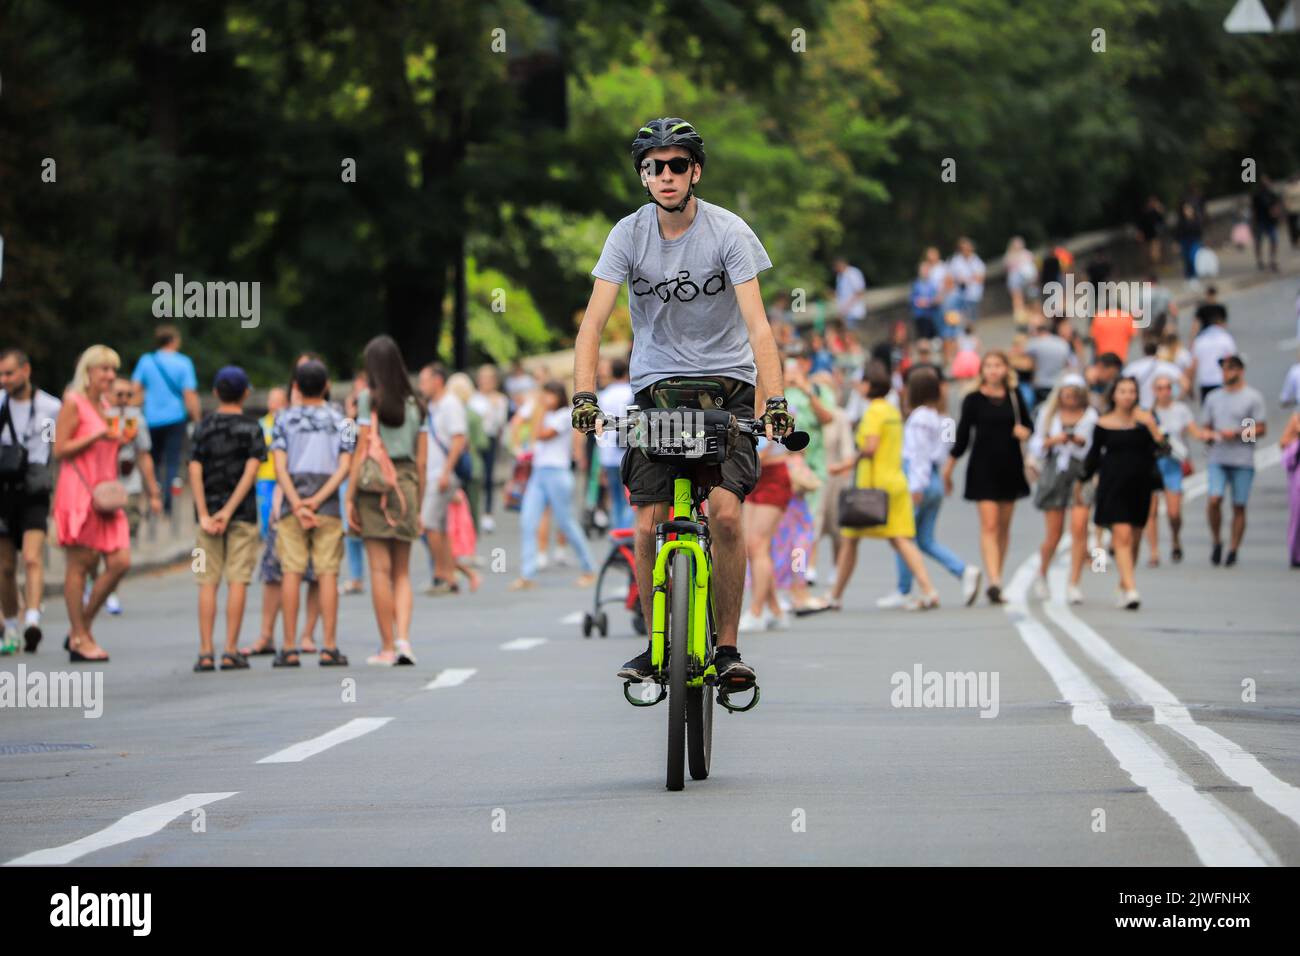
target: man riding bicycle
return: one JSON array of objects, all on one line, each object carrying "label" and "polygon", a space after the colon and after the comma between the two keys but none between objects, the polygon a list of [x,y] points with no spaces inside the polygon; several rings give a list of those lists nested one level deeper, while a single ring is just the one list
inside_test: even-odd
[{"label": "man riding bicycle", "polygon": [[[784,397],[782,367],[760,294],[757,274],[773,265],[750,226],[731,212],[692,195],[706,161],[702,138],[692,125],[676,117],[651,120],[637,132],[632,145],[633,164],[652,201],[613,226],[594,270],[595,285],[575,342],[575,390],[572,417],[574,429],[592,432],[601,414],[594,391],[600,340],[622,285],[628,283],[634,342],[629,364],[636,405],[643,409],[656,405],[651,387],[679,376],[707,376],[720,380],[725,397],[722,406],[739,418],[761,417],[768,438],[783,438],[795,427]],[[755,671],[741,660],[736,644],[747,563],[741,524],[741,505],[758,480],[760,468],[753,441],[737,441],[708,497],[718,638],[714,661],[718,684],[735,692],[755,684]],[[620,475],[637,510],[635,545],[637,581],[650,582],[655,558],[655,524],[668,520],[673,491],[670,467],[630,450],[624,457]],[[649,647],[617,672],[621,679],[644,680],[654,675]],[[639,593],[646,622],[652,619],[652,588],[642,586]],[[756,404],[756,387],[767,401]]]}]

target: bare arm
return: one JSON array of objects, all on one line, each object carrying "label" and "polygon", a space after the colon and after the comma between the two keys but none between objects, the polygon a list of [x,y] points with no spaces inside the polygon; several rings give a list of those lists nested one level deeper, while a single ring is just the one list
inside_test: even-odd
[{"label": "bare arm", "polygon": [[737,285],[734,290],[741,313],[747,327],[756,366],[759,387],[756,391],[756,416],[762,413],[767,398],[783,395],[783,378],[778,349],[762,301],[758,280],[755,278]]},{"label": "bare arm", "polygon": [[192,389],[185,389],[183,392],[183,403],[190,419],[196,422],[200,420],[201,416],[201,405],[196,391]]},{"label": "bare arm", "polygon": [[621,286],[605,280],[597,278],[575,341],[574,391],[595,393],[596,371],[599,360],[599,346],[602,335],[616,302]]}]

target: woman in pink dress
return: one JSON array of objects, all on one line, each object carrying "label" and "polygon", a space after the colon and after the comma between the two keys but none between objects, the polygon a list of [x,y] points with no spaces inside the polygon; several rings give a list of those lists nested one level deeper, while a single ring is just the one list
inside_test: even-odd
[{"label": "woman in pink dress", "polygon": [[[89,628],[109,594],[113,593],[130,564],[128,517],[122,509],[108,515],[97,512],[92,505],[92,490],[98,483],[118,480],[118,453],[121,442],[135,436],[123,435],[119,418],[105,419],[103,400],[111,388],[120,362],[118,354],[109,347],[95,344],[82,353],[56,423],[53,453],[60,466],[53,507],[58,542],[66,550],[64,592],[71,629],[66,644],[72,661],[108,662],[109,656],[97,643]],[[105,560],[106,571],[98,577],[87,602],[83,605],[83,591],[87,575],[93,571],[102,556]]]}]

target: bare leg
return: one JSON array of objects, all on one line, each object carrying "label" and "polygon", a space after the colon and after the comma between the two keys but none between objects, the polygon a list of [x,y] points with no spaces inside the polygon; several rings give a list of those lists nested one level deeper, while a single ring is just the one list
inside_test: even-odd
[{"label": "bare leg", "polygon": [[919,585],[924,596],[937,596],[924,562],[922,554],[912,538],[897,537],[890,539],[891,545],[902,557]]},{"label": "bare leg", "polygon": [[1051,563],[1063,533],[1064,517],[1064,510],[1052,509],[1044,511],[1045,531],[1045,536],[1040,548],[1040,577],[1046,580]]},{"label": "bare leg", "polygon": [[980,547],[989,586],[1001,587],[1001,550],[999,544],[999,503],[994,501],[978,501],[977,506],[980,522]]},{"label": "bare leg", "polygon": [[198,598],[198,611],[200,638],[200,655],[213,655],[213,649],[212,639],[215,623],[219,583],[214,582],[200,584]]},{"label": "bare leg", "polygon": [[16,617],[19,613],[18,592],[16,579],[17,567],[17,553],[12,539],[8,537],[0,537],[0,612],[6,618]]},{"label": "bare leg", "polygon": [[46,537],[44,530],[30,529],[24,533],[22,544],[22,556],[25,572],[24,588],[25,592],[25,610],[39,610],[43,598],[44,576],[43,547]]},{"label": "bare leg", "polygon": [[[644,618],[648,629],[653,619],[653,591],[652,580],[655,557],[655,525],[668,519],[670,507],[669,502],[635,505],[636,523],[635,548],[637,582]],[[715,599],[720,599],[717,574],[718,556],[717,541],[714,537],[714,577]]]},{"label": "bare leg", "polygon": [[750,612],[756,616],[762,613],[764,604],[768,602],[774,587],[773,567],[770,549],[773,535],[781,519],[781,510],[775,506],[751,504],[744,512],[743,524],[745,545],[752,581]]},{"label": "bare leg", "polygon": [[381,539],[366,539],[364,543],[368,562],[371,572],[371,584],[372,602],[381,639],[381,651],[387,653],[394,652],[394,592],[389,541]]},{"label": "bare leg", "polygon": [[70,646],[84,653],[93,647],[93,639],[90,635],[83,600],[83,595],[86,579],[91,567],[99,561],[99,554],[86,548],[76,547],[68,547],[65,551],[65,563],[64,598],[70,624]]},{"label": "bare leg", "polygon": [[390,563],[392,578],[392,594],[395,622],[395,639],[409,641],[411,628],[413,604],[413,590],[410,575],[410,563],[411,543],[403,541],[392,541],[389,546]]},{"label": "bare leg", "polygon": [[324,639],[324,646],[327,650],[336,648],[337,625],[339,592],[337,582],[337,573],[319,574],[318,579],[320,587],[320,615],[323,621]]},{"label": "bare leg", "polygon": [[1009,530],[1015,507],[1014,502],[998,502],[998,537],[999,559],[999,573],[1005,565],[1009,546]]},{"label": "bare leg", "polygon": [[238,640],[241,629],[247,598],[248,584],[240,582],[227,582],[226,622],[227,636],[225,649],[226,653],[234,654],[238,652]]},{"label": "bare leg", "polygon": [[1212,543],[1216,545],[1221,545],[1221,511],[1222,497],[1210,497],[1207,501],[1207,517]]},{"label": "bare leg", "polygon": [[314,644],[314,638],[321,611],[319,578],[317,581],[308,583],[307,590],[306,611],[302,642],[304,648]]},{"label": "bare leg", "polygon": [[281,598],[283,637],[283,648],[285,652],[296,650],[298,625],[297,615],[301,596],[302,573],[285,571],[282,573]]},{"label": "bare leg", "polygon": [[1246,527],[1246,507],[1243,505],[1238,505],[1233,504],[1232,534],[1230,550],[1234,552],[1238,550],[1243,540]]},{"label": "bare leg", "polygon": [[1161,493],[1157,491],[1152,497],[1146,530],[1146,537],[1150,555],[1149,561],[1154,565],[1159,562],[1159,527],[1158,516]]},{"label": "bare leg", "polygon": [[1134,560],[1134,550],[1133,546],[1134,530],[1130,524],[1117,523],[1112,526],[1112,540],[1115,550],[1115,557],[1121,588],[1125,591],[1135,589]]},{"label": "bare leg", "polygon": [[831,599],[837,602],[842,600],[842,596],[855,569],[860,538],[854,537],[847,537],[842,539],[837,554],[837,572],[835,584],[832,590]]},{"label": "bare leg", "polygon": [[96,580],[86,607],[86,621],[88,629],[110,594],[114,592],[130,566],[130,554],[129,547],[104,555],[105,570]]},{"label": "bare leg", "polygon": [[263,583],[263,590],[261,624],[261,632],[259,636],[259,645],[268,646],[274,646],[274,631],[276,618],[279,614],[281,606],[281,583]]},{"label": "bare leg", "polygon": [[720,646],[737,646],[737,632],[743,600],[746,554],[742,517],[742,502],[730,490],[715,487],[708,500],[713,570],[711,583],[714,596]]},{"label": "bare leg", "polygon": [[1080,583],[1082,572],[1087,556],[1087,532],[1089,517],[1089,509],[1085,506],[1074,506],[1071,510],[1071,553],[1070,584],[1077,587]]},{"label": "bare leg", "polygon": [[1166,508],[1171,534],[1173,548],[1181,550],[1182,504],[1182,493],[1166,492]]}]

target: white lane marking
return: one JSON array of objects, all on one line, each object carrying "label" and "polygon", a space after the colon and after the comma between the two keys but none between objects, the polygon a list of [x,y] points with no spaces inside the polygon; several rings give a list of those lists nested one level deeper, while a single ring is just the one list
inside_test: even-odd
[{"label": "white lane marking", "polygon": [[507,651],[518,651],[527,650],[547,642],[546,638],[518,638],[502,644],[500,648]]},{"label": "white lane marking", "polygon": [[1070,707],[1073,721],[1093,732],[1137,786],[1141,786],[1181,829],[1202,864],[1210,866],[1265,866],[1269,861],[1253,848],[1260,838],[1237,822],[1211,796],[1197,791],[1191,782],[1163,752],[1133,727],[1115,720],[1102,692],[1069,657],[1044,625],[1031,614],[1026,603],[1027,588],[1036,572],[1036,559],[1032,557],[1019,567],[1007,592],[1009,602],[1005,609],[1028,649],[1051,678]]},{"label": "white lane marking", "polygon": [[178,799],[131,813],[104,829],[68,844],[57,847],[35,851],[9,861],[5,865],[10,866],[66,864],[90,853],[157,833],[179,816],[211,803],[236,795],[236,791],[188,794]]},{"label": "white lane marking", "polygon": [[1224,775],[1239,785],[1250,787],[1261,800],[1300,826],[1300,789],[1279,779],[1263,766],[1253,754],[1194,719],[1188,710],[1170,690],[1119,652],[1099,634],[1073,613],[1060,599],[1064,595],[1065,569],[1057,568],[1051,572],[1052,590],[1058,599],[1044,604],[1045,612],[1083,651],[1090,659],[1110,673],[1134,698],[1152,706],[1155,721],[1167,727],[1194,745],[1213,761]]},{"label": "white lane marking", "polygon": [[440,689],[457,686],[464,683],[478,671],[474,668],[449,668],[440,672],[435,679],[424,686],[426,690]]},{"label": "white lane marking", "polygon": [[262,764],[300,762],[325,750],[373,731],[391,721],[390,716],[380,718],[356,718],[322,735],[293,745],[261,759],[257,763]]},{"label": "white lane marking", "polygon": [[582,623],[584,619],[584,611],[575,611],[559,619],[559,623],[569,625]]}]

